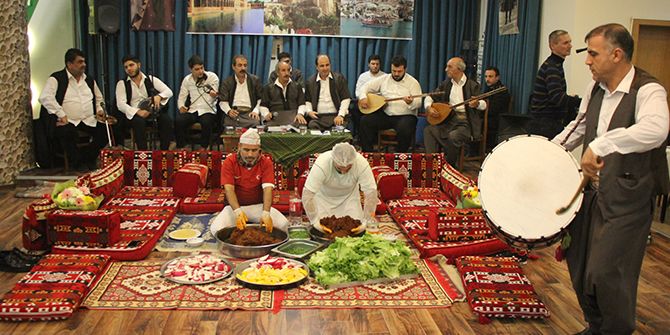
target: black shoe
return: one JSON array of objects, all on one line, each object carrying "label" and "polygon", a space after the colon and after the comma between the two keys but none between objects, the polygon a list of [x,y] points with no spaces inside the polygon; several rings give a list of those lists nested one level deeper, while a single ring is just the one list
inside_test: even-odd
[{"label": "black shoe", "polygon": [[0,251],[0,271],[7,272],[29,272],[32,267],[38,262],[24,259],[12,250],[13,251]]}]

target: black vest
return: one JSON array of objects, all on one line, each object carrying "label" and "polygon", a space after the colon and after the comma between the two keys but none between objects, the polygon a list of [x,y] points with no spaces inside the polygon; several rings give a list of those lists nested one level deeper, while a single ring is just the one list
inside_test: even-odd
[{"label": "black vest", "polygon": [[[626,154],[612,153],[602,158],[604,165],[600,172],[599,201],[601,209],[605,218],[624,215],[641,210],[648,210],[649,201],[654,194],[667,194],[669,183],[667,161],[665,155],[667,140],[660,146],[647,152]],[[634,78],[628,93],[623,96],[612,117],[608,127],[608,131],[618,128],[627,128],[635,124],[635,111],[637,94],[640,87],[650,83],[659,83],[656,79],[646,72],[636,67]],[[590,143],[595,139],[602,101],[605,92],[596,82],[586,112],[586,126],[584,140],[584,152]]]}]

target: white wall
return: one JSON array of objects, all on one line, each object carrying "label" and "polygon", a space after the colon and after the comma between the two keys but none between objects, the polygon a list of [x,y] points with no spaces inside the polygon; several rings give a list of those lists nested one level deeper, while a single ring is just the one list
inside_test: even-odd
[{"label": "white wall", "polygon": [[577,94],[582,96],[591,77],[584,62],[586,53],[574,54],[575,50],[586,46],[583,40],[585,35],[592,29],[599,25],[607,23],[618,23],[623,25],[632,32],[632,19],[670,20],[670,0],[591,0],[587,1],[579,0],[544,0],[542,6],[541,33],[541,46],[539,56],[538,67],[550,54],[547,38],[550,32],[557,29],[562,29],[569,32],[573,42],[573,52],[566,60],[564,64],[569,94]]},{"label": "white wall", "polygon": [[68,48],[75,47],[74,12],[72,0],[45,0],[39,1],[28,25],[31,79],[31,83],[33,115],[36,119],[39,115],[40,106],[37,100],[47,79],[51,73],[64,68],[64,55]]}]

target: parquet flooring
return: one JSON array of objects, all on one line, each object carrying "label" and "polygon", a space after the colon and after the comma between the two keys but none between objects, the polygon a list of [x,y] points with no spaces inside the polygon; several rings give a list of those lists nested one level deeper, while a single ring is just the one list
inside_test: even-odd
[{"label": "parquet flooring", "polygon": [[[559,263],[554,260],[553,247],[534,252],[541,258],[529,261],[523,268],[552,314],[548,320],[496,320],[486,325],[479,324],[467,303],[456,303],[449,309],[351,309],[329,310],[325,309],[283,310],[276,314],[269,312],[231,311],[105,311],[80,309],[69,320],[46,322],[0,322],[0,334],[125,334],[326,334],[566,334],[571,334],[582,330],[584,322],[571,286],[565,263]],[[654,233],[652,244],[648,247],[642,270],[638,294],[638,312],[637,334],[670,334],[670,239]],[[0,249],[9,249],[21,245],[20,228],[23,209],[32,200],[13,198],[13,190],[0,190]],[[7,292],[23,274],[0,273],[0,292]],[[149,257],[157,259],[170,258],[178,254],[153,252]]]}]

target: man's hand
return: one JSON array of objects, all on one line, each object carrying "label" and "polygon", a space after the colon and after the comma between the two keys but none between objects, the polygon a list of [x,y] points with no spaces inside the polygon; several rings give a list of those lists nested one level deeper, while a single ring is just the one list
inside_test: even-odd
[{"label": "man's hand", "polygon": [[265,210],[262,212],[261,221],[261,225],[266,227],[265,228],[267,233],[272,233],[273,227],[273,221],[270,215],[270,212]]},{"label": "man's hand", "polygon": [[218,92],[216,90],[212,89],[213,90],[210,90],[208,94],[212,97],[216,97],[218,96]]},{"label": "man's hand", "polygon": [[357,234],[364,230],[365,230],[365,226],[366,225],[362,224],[357,227],[353,228],[350,230],[352,233]]},{"label": "man's hand", "polygon": [[190,109],[187,107],[183,106],[179,108],[180,113],[182,113],[182,114],[187,112]]},{"label": "man's hand", "polygon": [[149,117],[152,114],[149,111],[145,110],[138,110],[136,114],[145,119]]},{"label": "man's hand", "polygon": [[248,219],[247,215],[243,212],[241,208],[238,208],[234,210],[234,212],[236,216],[236,225],[237,229],[242,230],[244,230],[246,226]]},{"label": "man's hand", "polygon": [[440,114],[436,109],[432,107],[432,104],[428,109],[428,114],[432,117],[439,117],[440,115]]},{"label": "man's hand", "polygon": [[235,109],[230,109],[228,112],[228,116],[232,118],[237,118],[239,114],[239,112]]},{"label": "man's hand", "polygon": [[344,117],[343,117],[339,115],[334,118],[334,124],[337,126],[342,126],[344,123]]},{"label": "man's hand", "polygon": [[96,111],[96,116],[100,118],[104,117],[105,115],[105,111],[101,109]]},{"label": "man's hand", "polygon": [[468,106],[471,108],[477,108],[479,104],[479,100],[474,100],[470,102],[469,101]]},{"label": "man's hand", "polygon": [[368,103],[368,99],[366,98],[362,98],[364,99],[359,100],[359,106],[363,108],[367,108],[369,107]]},{"label": "man's hand", "polygon": [[303,125],[307,124],[307,122],[303,115],[299,114],[297,114],[295,118],[295,122],[297,122],[299,124]]},{"label": "man's hand", "polygon": [[62,118],[58,118],[56,124],[56,126],[63,126],[68,124],[68,121],[67,116],[63,116]]},{"label": "man's hand", "polygon": [[270,121],[272,118],[272,113],[267,113],[264,118],[266,122],[267,121]]},{"label": "man's hand", "polygon": [[315,111],[309,111],[311,112],[307,112],[307,114],[310,118],[314,119],[318,119],[319,117],[318,118],[318,113]]},{"label": "man's hand", "polygon": [[598,181],[599,178],[597,173],[603,168],[604,164],[599,156],[593,153],[593,152],[589,146],[582,156],[581,165],[583,173],[593,181]]},{"label": "man's hand", "polygon": [[325,226],[321,225],[321,227],[323,231],[324,232],[330,234],[333,232],[332,229],[329,228]]},{"label": "man's hand", "polygon": [[404,97],[403,100],[407,105],[410,105],[413,101],[415,99],[410,96],[406,96],[408,97]]},{"label": "man's hand", "polygon": [[154,109],[158,110],[160,107],[160,105],[162,98],[160,95],[156,95],[152,98],[153,100],[153,105]]},{"label": "man's hand", "polygon": [[256,120],[260,120],[259,113],[257,112],[250,112],[249,115],[251,119]]}]

